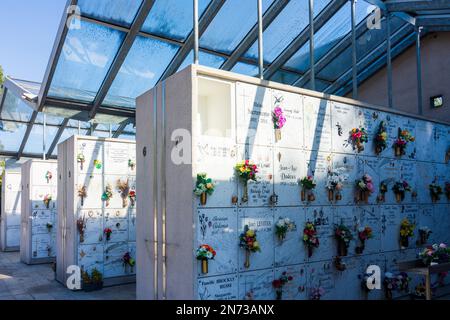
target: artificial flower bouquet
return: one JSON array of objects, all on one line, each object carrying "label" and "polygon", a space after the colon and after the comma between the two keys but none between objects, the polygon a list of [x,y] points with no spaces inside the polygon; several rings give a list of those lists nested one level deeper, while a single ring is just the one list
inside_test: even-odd
[{"label": "artificial flower bouquet", "polygon": [[380,202],[385,202],[385,194],[387,193],[388,189],[388,187],[387,182],[383,181],[380,183],[379,190],[379,194],[377,198],[377,200],[380,204]]},{"label": "artificial flower bouquet", "polygon": [[134,171],[136,165],[134,160],[130,159],[128,161],[128,167],[132,170],[130,171]]},{"label": "artificial flower bouquet", "polygon": [[133,269],[135,265],[136,262],[135,259],[132,258],[130,252],[127,252],[123,255],[122,260],[122,261],[125,271],[129,268],[130,268],[131,273],[133,273]]},{"label": "artificial flower bouquet", "polygon": [[87,196],[87,190],[86,186],[82,185],[84,186],[79,186],[78,189],[78,195],[80,199],[81,205],[82,207],[84,204],[84,198],[88,197]]},{"label": "artificial flower bouquet", "polygon": [[100,160],[96,159],[95,161],[94,159],[93,165],[94,163],[94,168],[97,169],[101,169],[102,167],[102,162]]},{"label": "artificial flower bouquet", "polygon": [[315,196],[313,192],[314,188],[316,187],[316,183],[314,180],[313,176],[309,175],[298,181],[301,186],[301,201],[305,201],[306,199],[306,194],[308,202],[312,202],[315,200]]},{"label": "artificial flower bouquet", "polygon": [[350,132],[350,139],[353,145],[353,148],[357,150],[359,152],[358,153],[363,151],[364,149],[364,143],[368,142],[368,135],[365,129],[366,128],[361,127],[359,128],[353,128]]},{"label": "artificial flower bouquet", "polygon": [[295,223],[288,218],[283,218],[281,216],[275,225],[275,233],[281,242],[285,239],[287,232],[293,231],[297,228],[296,227]]},{"label": "artificial flower bouquet", "polygon": [[400,244],[402,249],[406,249],[409,245],[409,238],[414,236],[414,232],[415,225],[410,222],[407,218],[404,218],[401,223],[400,228]]},{"label": "artificial flower bouquet", "polygon": [[308,257],[311,257],[313,252],[313,248],[318,248],[319,246],[319,240],[315,226],[313,223],[308,221],[305,225],[303,232],[303,241],[307,248],[308,252]]},{"label": "artificial flower bouquet", "polygon": [[330,202],[334,200],[338,201],[342,199],[341,191],[342,191],[344,185],[343,184],[348,178],[348,176],[344,174],[341,173],[341,170],[337,169],[337,170],[328,172],[326,187],[328,190],[328,199]]},{"label": "artificial flower bouquet", "polygon": [[83,216],[84,217],[79,217],[77,220],[77,228],[79,235],[79,242],[82,243],[84,242],[84,233],[86,226],[86,222],[87,222],[85,217]]},{"label": "artificial flower bouquet", "polygon": [[82,172],[84,164],[85,160],[85,158],[84,154],[80,153],[77,156],[77,161],[80,165],[80,169]]},{"label": "artificial flower bouquet", "polygon": [[108,228],[105,228],[103,232],[106,237],[106,240],[109,241],[111,237],[112,231],[112,229],[107,227]]},{"label": "artificial flower bouquet", "polygon": [[387,132],[386,123],[382,120],[379,125],[378,130],[375,136],[374,141],[375,149],[375,153],[378,155],[384,150],[387,148],[387,137],[388,139]]},{"label": "artificial flower bouquet", "polygon": [[212,195],[214,191],[215,187],[215,185],[211,179],[207,177],[207,173],[199,173],[198,175],[197,173],[197,178],[195,188],[193,191],[195,195],[200,197],[200,201],[201,205],[206,205],[207,199],[207,195]]},{"label": "artificial flower bouquet", "polygon": [[394,274],[390,272],[386,272],[385,277],[383,282],[384,286],[386,299],[391,300],[392,298],[392,292],[395,291],[404,292],[408,292],[409,286],[411,279],[408,275],[408,274],[404,272],[400,272],[398,275],[394,275]]},{"label": "artificial flower bouquet", "polygon": [[340,224],[335,226],[334,234],[338,244],[337,249],[338,247],[338,256],[347,256],[347,253],[349,245],[350,245],[350,241],[353,240],[353,236],[349,228],[343,224]]},{"label": "artificial flower bouquet", "polygon": [[374,192],[374,188],[371,176],[367,174],[365,174],[362,178],[356,181],[357,194],[356,199],[357,197],[358,202],[363,202],[367,204],[370,194]]},{"label": "artificial flower bouquet", "polygon": [[325,294],[325,290],[321,287],[312,287],[310,293],[310,299],[313,300],[320,300],[323,295]]},{"label": "artificial flower bouquet", "polygon": [[45,178],[47,182],[47,184],[49,183],[53,176],[51,172],[49,171],[47,171],[45,175]]},{"label": "artificial flower bouquet", "polygon": [[257,179],[258,168],[256,164],[249,160],[245,160],[240,162],[235,165],[235,169],[238,175],[242,182],[244,187],[242,200],[245,204],[248,200],[248,189],[247,185],[249,180],[251,180],[256,181]]},{"label": "artificial flower bouquet", "polygon": [[202,265],[202,273],[207,275],[208,271],[208,261],[214,259],[216,255],[216,251],[210,246],[206,244],[203,244],[199,246],[199,247],[196,251],[196,259],[201,261]]},{"label": "artificial flower bouquet", "polygon": [[403,180],[404,181],[399,181],[395,182],[392,188],[396,197],[397,204],[403,201],[405,197],[405,193],[407,192],[411,192],[412,190],[410,186],[407,181]]},{"label": "artificial flower bouquet", "polygon": [[403,131],[400,127],[398,130],[398,136],[394,143],[395,156],[400,156],[405,155],[405,151],[408,143],[411,142],[415,141],[415,139],[409,131],[405,129]]},{"label": "artificial flower bouquet", "polygon": [[245,250],[245,261],[244,265],[246,269],[250,267],[250,253],[253,252],[260,252],[261,250],[259,243],[257,240],[256,231],[251,229],[250,229],[248,225],[245,225],[244,230],[244,231],[240,236],[240,247]]},{"label": "artificial flower bouquet", "polygon": [[423,226],[418,229],[419,236],[418,245],[424,245],[428,241],[429,237],[432,232],[431,229],[426,226]]},{"label": "artificial flower bouquet", "polygon": [[101,272],[97,269],[93,268],[90,275],[89,274],[89,273],[83,270],[81,271],[82,281],[82,287],[84,291],[88,292],[92,291],[99,290],[103,287],[103,276]]},{"label": "artificial flower bouquet", "polygon": [[275,290],[276,294],[276,300],[280,300],[282,299],[283,287],[287,284],[293,280],[293,277],[289,275],[285,272],[284,271],[280,277],[280,278],[273,280],[272,285]]},{"label": "artificial flower bouquet", "polygon": [[358,238],[360,242],[360,245],[356,247],[355,251],[356,251],[357,254],[362,254],[365,248],[365,241],[373,237],[373,233],[372,228],[368,227],[370,226],[366,226],[361,228],[358,231]]},{"label": "artificial flower bouquet", "polygon": [[429,188],[432,201],[434,203],[440,200],[440,195],[443,193],[442,188],[442,187],[435,183],[433,183],[429,185]]},{"label": "artificial flower bouquet", "polygon": [[47,209],[49,209],[50,204],[52,200],[52,196],[50,194],[46,194],[43,199],[43,201]]},{"label": "artificial flower bouquet", "polygon": [[122,200],[122,207],[125,208],[126,208],[128,204],[128,200],[130,189],[129,183],[128,179],[124,181],[123,181],[119,179],[118,178],[116,186],[120,193]]},{"label": "artificial flower bouquet", "polygon": [[108,207],[110,203],[110,200],[113,196],[112,188],[110,184],[107,184],[104,192],[101,199],[105,202],[106,207]]},{"label": "artificial flower bouquet", "polygon": [[275,133],[275,142],[277,142],[282,139],[281,138],[281,130],[285,124],[286,123],[286,119],[283,112],[282,107],[276,106],[272,112],[272,120],[274,125]]},{"label": "artificial flower bouquet", "polygon": [[131,191],[130,189],[128,196],[130,200],[131,207],[134,207],[136,202],[136,191],[132,189]]},{"label": "artificial flower bouquet", "polygon": [[425,248],[419,253],[419,257],[423,262],[426,266],[428,266],[442,263],[446,263],[450,261],[450,248],[448,248],[446,244],[442,243],[440,244],[434,244]]}]

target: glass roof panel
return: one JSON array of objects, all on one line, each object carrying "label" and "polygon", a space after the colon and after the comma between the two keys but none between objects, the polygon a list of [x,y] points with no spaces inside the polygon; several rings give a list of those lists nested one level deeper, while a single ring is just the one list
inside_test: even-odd
[{"label": "glass roof panel", "polygon": [[[186,39],[193,27],[193,0],[156,0],[142,28],[142,31],[149,33],[182,41]],[[199,0],[199,17],[200,17],[209,4],[211,0]]]},{"label": "glass roof panel", "polygon": [[[0,117],[1,119],[10,120],[23,121],[27,122],[30,120],[33,110],[28,106],[20,99],[8,90],[6,93],[5,101],[4,102]],[[1,95],[0,98],[1,100]]]},{"label": "glass roof panel", "polygon": [[272,81],[290,85],[294,82],[299,78],[299,75],[295,73],[289,72],[282,70],[278,70],[278,71],[274,73],[274,75],[269,79]]},{"label": "glass roof panel", "polygon": [[[45,113],[45,117],[46,124],[51,125],[56,125],[58,126],[63,122],[64,118],[51,114]],[[43,124],[44,114],[40,112],[36,118],[35,123],[38,124]]]},{"label": "glass roof panel", "polygon": [[[24,153],[28,153],[39,154],[43,153],[43,126],[35,124],[32,129],[24,149]],[[46,126],[45,136],[45,140],[46,144],[45,152],[47,152],[51,144],[55,137],[58,130],[58,126]]]},{"label": "glass roof panel", "polygon": [[31,93],[35,95],[38,95],[41,87],[40,83],[35,82],[31,81],[16,79],[11,79],[22,88]]},{"label": "glass roof panel", "polygon": [[[176,53],[179,47],[171,44],[150,38],[138,36],[135,41],[109,91],[103,103],[105,105],[118,106],[122,106],[130,108],[135,108],[135,103],[134,99],[154,86]],[[123,98],[129,98],[124,100]]]},{"label": "glass roof panel", "polygon": [[[316,61],[324,55],[347,34],[351,31],[351,7],[350,2],[348,2],[343,6],[315,33],[314,38],[315,51],[314,56]],[[299,71],[302,73],[306,72],[310,67],[309,50],[309,42],[307,42],[286,62],[285,66]],[[371,5],[365,1],[360,0],[356,4],[356,25],[360,23],[368,14],[368,9]]]},{"label": "glass roof panel", "polygon": [[259,70],[258,66],[251,64],[240,62],[239,62],[235,64],[231,71],[233,72],[242,74],[250,76],[257,76],[259,71]]},{"label": "glass roof panel", "polygon": [[4,151],[17,152],[20,145],[19,142],[23,139],[27,126],[26,124],[8,121],[0,121],[0,151]]},{"label": "glass roof panel", "polygon": [[[223,63],[226,59],[221,56],[220,56],[208,53],[203,51],[199,51],[199,64],[202,65],[215,68],[219,68]],[[185,68],[191,64],[193,64],[193,52],[191,49],[191,51],[181,65],[178,70],[179,71],[183,70]]]},{"label": "glass roof panel", "polygon": [[[59,139],[57,144],[59,144],[63,142],[68,139],[74,135],[78,135],[78,129],[72,128],[66,128],[61,135],[60,139]],[[85,135],[87,134],[87,130],[83,129],[80,133],[81,135]],[[55,147],[53,151],[52,155],[57,155],[57,147]]]},{"label": "glass roof panel", "polygon": [[49,92],[49,96],[58,98],[69,99],[86,102],[92,102],[104,79],[119,48],[124,38],[124,33],[104,26],[82,21],[79,29],[73,28],[69,30],[60,56]]},{"label": "glass roof panel", "polygon": [[119,139],[129,140],[134,141],[136,140],[136,136],[135,135],[125,134],[121,134],[119,137]]},{"label": "glass roof panel", "polygon": [[[205,48],[229,54],[232,52],[257,22],[257,1],[227,0],[221,9],[202,36],[200,40],[200,45]],[[263,13],[275,0],[263,0]]]},{"label": "glass roof panel", "polygon": [[80,8],[82,15],[99,20],[127,27],[130,27],[143,0],[98,0],[94,1],[90,0],[78,0],[77,4]]},{"label": "glass roof panel", "polygon": [[[300,0],[293,0],[295,1],[290,1],[282,11],[264,32],[263,36],[264,54],[264,60],[270,63],[285,49],[294,38],[298,36],[303,29],[309,25],[309,6],[308,1]],[[330,0],[316,0],[314,3],[314,16],[316,16],[332,1]],[[256,59],[258,58],[258,45],[256,41],[245,55],[246,57]]]}]

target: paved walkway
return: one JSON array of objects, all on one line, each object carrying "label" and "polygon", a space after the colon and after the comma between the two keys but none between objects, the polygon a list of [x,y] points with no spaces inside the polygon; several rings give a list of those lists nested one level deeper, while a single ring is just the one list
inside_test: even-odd
[{"label": "paved walkway", "polygon": [[27,265],[20,262],[19,252],[8,253],[0,252],[0,300],[134,300],[136,296],[134,284],[105,288],[99,291],[91,292],[82,292],[80,291],[74,292],[68,289],[54,279],[54,273],[50,264],[36,265]]}]

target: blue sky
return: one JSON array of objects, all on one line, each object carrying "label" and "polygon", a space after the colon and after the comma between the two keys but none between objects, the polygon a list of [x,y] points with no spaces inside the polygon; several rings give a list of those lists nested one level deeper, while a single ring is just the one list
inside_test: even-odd
[{"label": "blue sky", "polygon": [[66,2],[66,0],[0,0],[0,64],[3,68],[6,75],[27,80],[42,81],[58,28]]}]

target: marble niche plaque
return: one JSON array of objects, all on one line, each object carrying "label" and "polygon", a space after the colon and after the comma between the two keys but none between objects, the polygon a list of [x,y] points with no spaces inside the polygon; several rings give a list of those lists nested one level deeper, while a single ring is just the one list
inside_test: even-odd
[{"label": "marble niche plaque", "polygon": [[280,240],[275,233],[275,226],[274,227],[275,259],[275,266],[277,267],[304,263],[307,255],[305,247],[302,240],[302,234],[305,223],[304,209],[293,207],[285,208],[279,207],[275,209],[275,214],[274,225],[279,221],[288,218],[294,225],[293,230],[288,231],[284,240]]},{"label": "marble niche plaque", "polygon": [[[417,175],[417,184],[418,192],[418,202],[422,204],[428,203],[432,203],[432,201],[429,189],[429,185],[435,180],[436,176],[436,169],[435,164],[427,162],[417,162],[416,169]],[[442,197],[445,195],[441,195],[441,199]]]},{"label": "marble niche plaque", "polygon": [[359,157],[358,159],[362,164],[364,168],[364,173],[369,175],[372,179],[372,182],[374,187],[374,191],[369,197],[369,204],[377,204],[378,202],[377,198],[380,193],[379,189],[381,180],[380,171],[380,166],[383,161],[381,158],[378,158],[365,156],[363,157]]},{"label": "marble niche plaque", "polygon": [[416,241],[418,238],[418,229],[417,224],[418,226],[419,215],[418,206],[416,205],[402,205],[400,208],[400,221],[406,218],[407,219],[415,226],[413,233],[414,233],[414,236],[409,239],[409,244],[408,248],[415,248],[416,246]]},{"label": "marble niche plaque", "polygon": [[[31,201],[32,205],[32,209],[39,210],[47,210],[45,209],[55,210],[56,208],[57,198],[57,192],[56,187],[52,186],[32,186],[31,189],[32,198]],[[52,201],[51,199],[48,209],[47,207],[43,200],[47,195],[51,196]]]},{"label": "marble niche plaque", "polygon": [[[229,207],[234,206],[232,203],[232,197],[237,195],[237,182],[234,167],[238,161],[236,155],[236,145],[231,142],[230,139],[224,139],[208,137],[198,137],[196,148],[194,155],[195,159],[195,167],[196,173],[207,173],[208,177],[212,179],[216,187],[213,194],[207,196],[207,202],[205,207]],[[200,198],[195,199],[200,207]],[[194,175],[194,185],[196,177]]]},{"label": "marble niche plaque", "polygon": [[128,227],[129,225],[128,232],[128,237],[129,241],[136,241],[136,211],[134,208],[133,210],[129,210],[128,217]]},{"label": "marble niche plaque", "polygon": [[432,156],[434,148],[433,146],[435,142],[434,135],[434,127],[433,123],[425,121],[417,120],[416,123],[416,137],[415,145],[417,153],[416,159],[422,161],[431,161],[433,157]]},{"label": "marble niche plaque", "polygon": [[[333,164],[333,170],[338,170],[347,177],[347,180],[343,182],[343,190],[341,191],[342,199],[336,203],[339,205],[355,205],[355,181],[363,177],[364,169],[363,162],[359,161],[357,156],[345,154],[333,154],[332,158]],[[373,195],[369,199],[370,199]]]},{"label": "marble niche plaque", "polygon": [[48,233],[36,234],[31,237],[32,259],[46,258],[53,257],[56,252],[54,244],[56,239],[55,239],[52,233]]},{"label": "marble niche plaque", "polygon": [[304,156],[304,152],[292,149],[277,148],[275,149],[274,164],[274,191],[278,198],[278,205],[283,206],[290,206],[301,205],[301,202],[299,180],[303,178],[306,174]]},{"label": "marble niche plaque", "polygon": [[77,257],[78,261],[78,266],[83,270],[87,272],[91,272],[93,268],[95,268],[104,274],[104,265],[103,261],[104,257],[103,255],[104,251],[104,246],[97,244],[87,244],[85,245],[83,244],[78,246],[78,253]]},{"label": "marble niche plaque", "polygon": [[236,83],[236,108],[240,111],[237,120],[237,141],[241,144],[246,144],[268,146],[272,145],[274,140],[274,132],[272,118],[272,89],[264,87],[241,83]]},{"label": "marble niche plaque", "polygon": [[97,168],[94,164],[94,160],[99,161],[103,166],[104,154],[104,143],[101,141],[96,141],[82,140],[78,141],[77,152],[76,158],[80,155],[84,156],[84,163],[77,162],[78,174],[103,174],[103,167]]},{"label": "marble niche plaque", "polygon": [[104,148],[105,148],[104,169],[104,174],[119,175],[123,175],[124,173],[128,173],[129,167],[129,160],[131,160],[130,152],[129,147],[130,143],[106,142]]},{"label": "marble niche plaque", "polygon": [[434,148],[432,160],[438,163],[445,163],[445,157],[446,153],[450,148],[450,128],[447,126],[439,124],[434,124],[434,142],[433,146]]},{"label": "marble niche plaque", "polygon": [[[384,204],[392,204],[396,203],[395,195],[392,190],[392,188],[395,182],[399,181],[400,177],[401,167],[399,161],[391,159],[381,158],[379,164],[379,175],[380,183],[382,182],[387,185],[388,190],[385,194]],[[379,188],[379,183],[377,187],[375,184],[375,188]]]},{"label": "marble niche plaque", "polygon": [[[118,187],[119,179],[122,184],[128,180],[129,185],[130,189],[136,189],[135,183],[135,179],[131,179],[127,176],[113,175],[104,175],[104,189],[106,189],[106,186],[111,186],[113,196],[109,200],[109,204],[105,201],[103,201],[103,204],[106,209],[117,209],[124,208],[124,204],[122,195]],[[126,207],[130,206],[130,201],[128,197],[125,198]],[[102,190],[100,196],[100,200],[102,195],[105,190]]]},{"label": "marble niche plaque", "polygon": [[[105,217],[104,222],[105,228],[109,228],[113,231],[108,242],[124,242],[128,241],[128,211],[125,209],[105,209]],[[104,240],[107,241],[105,236],[103,236]]]},{"label": "marble niche plaque", "polygon": [[273,193],[273,152],[272,148],[252,146],[251,145],[239,146],[238,157],[238,161],[247,159],[252,161],[258,166],[257,181],[251,181],[253,180],[248,181],[248,202],[246,203],[242,202],[243,190],[243,183],[241,179],[239,179],[238,184],[239,199],[241,205],[254,206],[268,206],[269,204],[270,197]]},{"label": "marble niche plaque", "polygon": [[332,102],[331,105],[332,136],[332,152],[349,153],[355,153],[350,137],[350,132],[352,129],[357,127],[355,116],[355,107],[353,106],[340,103]]},{"label": "marble niche plaque", "polygon": [[436,183],[440,185],[443,189],[443,193],[440,197],[438,203],[446,203],[450,202],[450,198],[449,200],[446,195],[445,188],[446,183],[450,183],[450,165],[439,163],[437,163],[433,166],[435,166],[435,177]]},{"label": "marble niche plaque", "polygon": [[360,277],[362,273],[361,267],[362,257],[342,257],[342,263],[345,263],[346,267],[345,271],[340,271],[333,267],[334,289],[331,295],[333,299],[342,300],[357,300],[361,298],[361,281]]},{"label": "marble niche plaque", "polygon": [[382,233],[381,239],[382,251],[390,251],[399,250],[400,246],[399,241],[399,235],[401,219],[400,218],[400,206],[396,205],[380,205],[381,217],[381,229]]},{"label": "marble niche plaque", "polygon": [[270,300],[274,298],[274,293],[272,285],[272,281],[274,280],[274,273],[273,269],[268,269],[264,270],[241,273],[239,275],[239,299],[244,300]]},{"label": "marble niche plaque", "polygon": [[375,150],[374,139],[377,132],[380,124],[382,120],[381,119],[385,118],[385,114],[374,110],[362,108],[357,108],[355,118],[356,116],[356,122],[358,127],[364,127],[368,135],[368,142],[364,143],[364,150],[359,154],[370,155],[374,155]]},{"label": "marble niche plaque", "polygon": [[198,279],[197,289],[198,295],[199,300],[238,300],[238,276],[234,274],[230,274],[232,275],[227,275],[211,277],[203,278]]},{"label": "marble niche plaque", "polygon": [[245,250],[240,248],[238,256],[239,258],[239,269],[241,272],[274,267],[274,210],[267,208],[243,208],[239,210],[239,228],[238,237],[243,232],[245,225],[248,225],[250,229],[255,230],[257,235],[257,240],[259,243],[261,248],[261,252],[255,252],[250,254],[250,266],[248,269],[244,267],[245,257]]},{"label": "marble niche plaque", "polygon": [[131,271],[129,266],[124,266],[122,259],[124,255],[128,252],[128,242],[117,242],[113,243],[111,242],[107,242],[104,247],[104,277],[112,277],[121,276],[125,275],[129,273],[134,273],[134,267]]},{"label": "marble niche plaque", "polygon": [[[363,228],[367,226],[372,229],[372,238],[365,241],[364,249],[363,254],[369,254],[381,252],[381,223],[380,206],[362,206],[358,208],[359,212],[359,219],[357,224],[358,228]],[[360,246],[360,242],[358,239],[358,233],[355,236],[355,240]]]},{"label": "marble niche plaque", "polygon": [[[86,225],[84,231],[84,239],[82,244],[100,244],[103,240],[103,214],[101,209],[91,209],[87,210],[79,210],[78,217],[84,219]],[[79,244],[80,237],[77,230],[77,235]]]},{"label": "marble niche plaque", "polygon": [[400,170],[401,179],[407,182],[411,188],[412,192],[405,192],[405,197],[402,203],[410,204],[417,203],[418,197],[413,197],[413,190],[418,194],[417,178],[417,162],[413,161],[403,160],[400,163],[401,172]]},{"label": "marble niche plaque", "polygon": [[[443,222],[436,221],[436,217],[434,214],[434,209],[433,205],[429,204],[430,205],[418,205],[418,224],[416,227],[415,233],[418,237],[419,232],[419,228],[424,227],[428,227],[432,231],[427,242],[428,244],[432,244],[438,241],[442,241],[442,237],[440,237],[445,235],[444,234],[440,234],[439,229],[439,225]],[[445,234],[447,234],[449,229],[445,230]]]},{"label": "marble niche plaque", "polygon": [[[335,254],[334,249],[333,243],[334,239],[333,234],[334,230],[333,221],[333,209],[329,206],[317,206],[313,207],[305,207],[305,223],[309,221],[315,224],[316,229],[319,240],[319,248],[313,248],[313,253],[311,257],[307,258],[308,262],[329,259]],[[304,225],[301,227],[301,231],[303,234]],[[305,250],[307,253],[307,249],[305,245]]]},{"label": "marble niche plaque", "polygon": [[327,179],[328,173],[332,166],[332,158],[331,154],[322,152],[312,151],[313,152],[306,151],[305,154],[306,171],[306,175],[310,175],[313,176],[316,183],[316,186],[313,192],[315,196],[315,200],[313,202],[309,202],[307,198],[304,204],[313,205],[325,205],[329,204],[328,195],[326,188]]},{"label": "marble niche plaque", "polygon": [[324,261],[316,262],[307,264],[307,292],[306,292],[308,299],[311,299],[311,293],[312,289],[323,288],[323,293],[321,299],[324,300],[334,299],[333,294],[335,287],[333,272],[332,268],[334,268],[332,259]]},{"label": "marble niche plaque", "polygon": [[[401,116],[399,116],[399,122],[398,120],[399,126],[402,130],[408,130],[413,137],[415,138],[417,137],[416,132],[416,120],[414,119]],[[408,143],[405,150],[405,154],[406,155],[402,156],[402,159],[408,159],[412,160],[417,158],[417,155],[416,142],[414,141]]]},{"label": "marble niche plaque", "polygon": [[[285,285],[282,290],[282,300],[307,300],[307,282],[306,267],[303,263],[298,265],[294,265],[288,266],[281,268],[275,269],[275,279],[278,279],[285,273],[286,276],[291,276],[292,280]],[[275,289],[273,299],[277,298],[276,297]]]},{"label": "marble niche plaque", "polygon": [[450,209],[450,205],[446,204],[437,204],[433,206],[434,212],[433,216],[434,220],[434,224],[432,225],[434,229],[432,234],[434,239],[434,243],[442,243],[450,244],[450,232],[449,234],[450,226],[450,221],[449,217]]},{"label": "marble niche plaque", "polygon": [[317,150],[327,152],[331,152],[332,142],[331,113],[330,103],[326,100],[304,96],[304,130],[305,148],[308,150]]},{"label": "marble niche plaque", "polygon": [[272,104],[273,108],[280,106],[286,119],[286,123],[281,130],[281,139],[277,143],[274,138],[275,146],[299,149],[303,147],[303,99],[301,95],[292,93],[273,90],[272,99]]},{"label": "marble niche plaque", "polygon": [[[197,212],[198,216],[197,227],[197,247],[203,244],[208,244],[217,252],[216,257],[208,263],[208,274],[203,275],[201,272],[201,263],[197,261],[197,273],[199,277],[207,277],[225,274],[234,273],[238,271],[238,252],[239,248],[238,219],[236,209],[199,209]],[[259,253],[255,253],[257,256]]]},{"label": "marble niche plaque", "polygon": [[54,230],[53,229],[49,231],[47,228],[47,223],[49,223],[56,227],[54,224],[55,216],[55,215],[54,211],[50,210],[33,210],[32,215],[32,234],[45,234],[50,233]]},{"label": "marble niche plaque", "polygon": [[[77,204],[78,208],[83,209],[87,209],[102,208],[102,200],[101,198],[104,191],[104,187],[103,179],[101,175],[96,175],[82,174],[77,177],[77,182],[76,186],[77,190]],[[86,197],[83,198],[83,201],[78,195],[78,191],[84,186],[86,190]]]}]

